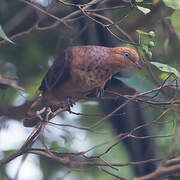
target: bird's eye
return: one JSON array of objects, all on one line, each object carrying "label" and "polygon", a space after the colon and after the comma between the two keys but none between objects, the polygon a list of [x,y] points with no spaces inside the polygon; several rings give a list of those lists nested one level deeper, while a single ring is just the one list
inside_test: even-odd
[{"label": "bird's eye", "polygon": [[130,58],[130,54],[128,52],[124,52],[123,55],[125,58]]}]

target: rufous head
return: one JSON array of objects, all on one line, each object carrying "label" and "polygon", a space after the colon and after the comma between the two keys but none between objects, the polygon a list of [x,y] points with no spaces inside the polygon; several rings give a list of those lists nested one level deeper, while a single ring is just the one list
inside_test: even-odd
[{"label": "rufous head", "polygon": [[119,71],[125,69],[134,65],[135,66],[139,69],[141,69],[141,66],[138,61],[139,61],[139,56],[136,51],[130,48],[126,47],[116,47],[111,49],[111,60],[116,67],[117,65],[117,69],[119,69]]}]

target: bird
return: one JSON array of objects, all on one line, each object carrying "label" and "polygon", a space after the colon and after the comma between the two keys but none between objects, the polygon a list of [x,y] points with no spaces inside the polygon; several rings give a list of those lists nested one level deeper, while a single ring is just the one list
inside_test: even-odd
[{"label": "bird", "polygon": [[137,52],[133,49],[126,47],[109,47],[90,45],[85,46],[76,46],[67,48],[65,51],[56,57],[53,64],[48,71],[44,77],[38,90],[39,94],[32,103],[29,109],[26,114],[23,124],[26,127],[32,127],[38,124],[42,120],[36,116],[39,112],[46,107],[54,107],[67,106],[69,111],[71,106],[80,99],[81,99],[96,89],[96,93],[97,97],[102,98],[103,96],[104,88],[107,81],[111,79],[113,75],[134,65],[139,69],[141,69],[141,65],[139,63],[139,56]]}]

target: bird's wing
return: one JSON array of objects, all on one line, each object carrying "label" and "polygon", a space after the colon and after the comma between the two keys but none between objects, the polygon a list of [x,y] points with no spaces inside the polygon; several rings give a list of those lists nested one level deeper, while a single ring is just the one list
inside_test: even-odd
[{"label": "bird's wing", "polygon": [[46,74],[44,78],[41,83],[39,90],[43,92],[51,91],[51,89],[56,88],[54,87],[59,86],[65,82],[70,78],[70,65],[73,59],[72,49],[70,48],[68,48],[68,49],[64,51],[64,53],[56,58],[52,66]]}]

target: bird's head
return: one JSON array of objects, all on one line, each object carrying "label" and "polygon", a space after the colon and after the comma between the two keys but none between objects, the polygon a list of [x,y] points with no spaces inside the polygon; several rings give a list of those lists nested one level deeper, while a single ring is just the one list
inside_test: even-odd
[{"label": "bird's head", "polygon": [[115,66],[116,66],[118,71],[125,69],[134,65],[135,66],[139,69],[141,69],[141,66],[138,61],[139,61],[139,56],[136,51],[130,48],[126,47],[116,47],[111,49],[111,60]]}]

